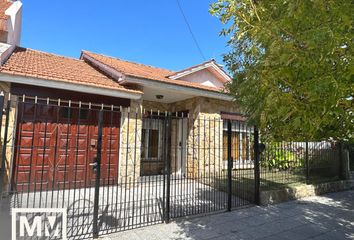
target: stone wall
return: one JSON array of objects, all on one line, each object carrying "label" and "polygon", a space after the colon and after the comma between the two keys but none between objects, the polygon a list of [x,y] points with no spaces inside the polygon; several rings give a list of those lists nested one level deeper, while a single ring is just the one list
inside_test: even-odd
[{"label": "stone wall", "polygon": [[119,170],[119,174],[120,182],[123,183],[137,179],[140,175],[141,153],[141,144],[142,114],[141,101],[137,101],[131,100],[131,108],[123,108],[121,120],[121,128],[120,149]]},{"label": "stone wall", "polygon": [[[7,138],[6,151],[5,155],[6,155],[5,169],[4,176],[5,191],[9,190],[9,184],[11,176],[11,171],[13,164],[14,147],[15,141],[16,128],[17,100],[17,96],[11,96],[11,103],[9,115],[8,133]],[[2,119],[1,130],[0,151],[1,149],[0,158],[0,167],[2,163],[2,155],[4,143],[6,118],[6,114],[4,114]],[[7,107],[10,88],[10,83],[0,82],[0,92],[5,92],[5,100],[4,109],[8,108]]]},{"label": "stone wall", "polygon": [[142,106],[146,113],[151,111],[155,112],[160,111],[162,113],[166,111],[171,111],[171,107],[170,104],[163,103],[157,102],[147,101],[143,101]]},{"label": "stone wall", "polygon": [[288,201],[312,196],[321,195],[326,193],[343,191],[350,190],[354,190],[354,180],[343,180],[341,181],[327,182],[309,185],[304,184],[293,186],[289,186],[285,188],[278,189],[265,191],[260,191],[260,204],[263,205],[275,204]]},{"label": "stone wall", "polygon": [[189,111],[190,115],[188,126],[189,124],[187,143],[187,167],[186,171],[189,177],[196,178],[203,178],[204,176],[215,175],[219,175],[223,168],[224,161],[222,160],[224,147],[223,144],[223,121],[221,118],[221,112],[229,112],[234,113],[239,112],[239,108],[236,107],[234,103],[220,100],[199,97],[179,102],[174,104],[174,108],[180,110],[184,109]]},{"label": "stone wall", "polygon": [[[189,177],[197,178],[207,175],[218,174],[223,168],[223,127],[223,122],[221,118],[221,112],[239,113],[239,109],[235,104],[231,102],[201,97],[197,97],[169,104],[160,103],[147,101],[143,101],[143,108],[147,111],[155,111],[159,110],[162,111],[175,112],[188,111],[187,122],[183,127],[187,128],[187,140],[185,148],[186,154],[186,167],[185,171]],[[173,173],[177,171],[178,164],[176,163],[179,149],[178,150],[177,133],[182,130],[178,128],[178,123],[176,119],[172,118],[171,135],[171,165]]]}]

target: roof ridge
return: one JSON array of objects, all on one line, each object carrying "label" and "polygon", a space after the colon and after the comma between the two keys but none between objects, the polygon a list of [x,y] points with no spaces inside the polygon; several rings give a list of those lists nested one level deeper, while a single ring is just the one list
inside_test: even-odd
[{"label": "roof ridge", "polygon": [[89,53],[99,55],[105,57],[117,60],[122,61],[129,63],[135,64],[156,69],[167,71],[172,72],[170,73],[174,73],[177,72],[169,69],[168,69],[160,67],[152,66],[153,65],[144,64],[128,60],[123,59],[116,57],[106,55],[101,53],[97,53],[86,50],[82,50],[83,53],[86,53],[84,52],[91,54]]},{"label": "roof ridge", "polygon": [[213,57],[212,59],[204,61],[198,64],[193,65],[189,67],[185,68],[175,72],[175,73],[169,76],[174,76],[172,75],[180,73],[186,71],[187,71],[194,68],[210,63],[212,63],[212,62],[220,67],[217,63],[215,59]]},{"label": "roof ridge", "polygon": [[18,49],[28,50],[43,54],[50,56],[54,56],[66,59],[77,60],[75,61],[85,62],[82,60],[77,58],[61,55],[55,53],[51,53],[40,50],[24,47],[20,46],[16,46],[15,52]]}]

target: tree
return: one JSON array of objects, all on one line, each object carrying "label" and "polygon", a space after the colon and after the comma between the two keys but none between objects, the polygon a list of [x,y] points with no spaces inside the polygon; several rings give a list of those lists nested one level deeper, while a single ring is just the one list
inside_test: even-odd
[{"label": "tree", "polygon": [[353,100],[354,90],[353,40],[354,42],[353,16],[354,2],[350,0],[219,0],[211,5],[210,13],[218,17],[225,26],[220,35],[231,37],[228,43],[231,48],[230,52],[224,55],[224,60],[229,70],[233,76],[233,80],[227,87],[251,122],[258,125],[262,132],[263,136],[279,140],[296,139],[307,139],[318,140],[322,139],[347,140],[353,140],[354,126]]}]

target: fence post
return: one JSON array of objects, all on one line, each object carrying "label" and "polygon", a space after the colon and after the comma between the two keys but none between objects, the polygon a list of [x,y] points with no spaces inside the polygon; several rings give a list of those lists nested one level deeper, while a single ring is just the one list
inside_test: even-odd
[{"label": "fence post", "polygon": [[[5,170],[6,156],[7,141],[8,135],[9,115],[11,102],[10,98],[9,98],[5,112],[5,118],[6,116],[5,124],[5,128],[3,144],[2,149],[1,161],[0,172],[0,200],[3,194],[3,190],[5,182],[4,181],[4,177],[6,169]],[[0,112],[1,110],[0,117],[0,130],[2,127],[3,113],[5,98],[4,94],[2,93],[0,96]]]},{"label": "fence post", "polygon": [[338,146],[339,162],[339,173],[338,175],[340,180],[344,180],[345,179],[344,172],[343,155],[343,146],[341,142],[338,142],[337,146]]},{"label": "fence post", "polygon": [[171,150],[170,152],[171,146],[171,113],[168,113],[167,117],[166,126],[165,137],[166,135],[165,150],[165,173],[167,178],[166,187],[166,192],[165,201],[166,205],[165,208],[164,217],[165,223],[169,223],[170,221],[170,199],[171,179]]},{"label": "fence post", "polygon": [[306,141],[305,146],[305,159],[306,175],[306,184],[309,184],[310,178],[309,160],[308,142],[309,141]]},{"label": "fence post", "polygon": [[95,188],[94,202],[93,217],[93,238],[98,238],[99,232],[98,220],[99,200],[100,177],[101,163],[102,143],[102,138],[103,118],[103,110],[102,108],[99,112],[98,132],[97,147],[97,154],[94,167],[95,167],[96,171]]},{"label": "fence post", "polygon": [[4,110],[5,96],[3,91],[1,91],[0,94],[0,125],[1,123],[0,128],[0,135],[1,137],[2,123],[2,122]]},{"label": "fence post", "polygon": [[260,205],[260,157],[259,138],[259,132],[257,126],[254,126],[254,157],[255,155],[254,164],[254,170],[255,188],[255,196],[254,194],[255,200],[255,204]]},{"label": "fence post", "polygon": [[231,120],[228,120],[228,125],[227,148],[228,163],[227,167],[228,185],[228,195],[227,210],[230,211],[231,211],[232,199],[232,169],[233,165],[232,152],[232,127]]}]

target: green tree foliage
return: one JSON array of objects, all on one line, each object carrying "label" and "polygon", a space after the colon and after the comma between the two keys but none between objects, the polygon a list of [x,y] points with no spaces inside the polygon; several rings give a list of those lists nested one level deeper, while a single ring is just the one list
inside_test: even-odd
[{"label": "green tree foliage", "polygon": [[250,117],[250,121],[258,125],[263,135],[275,139],[318,139],[353,140],[354,124],[353,102],[354,90],[353,40],[354,42],[353,18],[354,0],[219,0],[211,6],[210,12],[218,17],[225,26],[220,35],[230,36],[229,44],[231,51],[223,57],[233,77],[233,81],[228,86],[236,101],[243,107],[244,113]]},{"label": "green tree foliage", "polygon": [[290,146],[286,146],[286,143],[276,142],[271,142],[267,143],[267,147],[265,153],[260,157],[262,158],[261,163],[261,167],[269,169],[286,170],[290,169],[293,170],[299,168],[304,168],[304,156],[303,152],[296,149],[294,149]]}]

